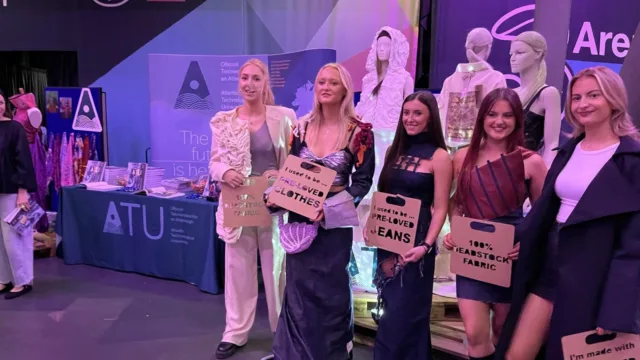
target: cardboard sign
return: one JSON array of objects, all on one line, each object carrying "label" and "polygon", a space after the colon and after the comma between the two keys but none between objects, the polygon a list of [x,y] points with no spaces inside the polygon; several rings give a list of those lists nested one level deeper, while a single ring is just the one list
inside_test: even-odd
[{"label": "cardboard sign", "polygon": [[366,245],[373,246],[398,254],[403,255],[414,247],[421,204],[421,200],[380,192],[373,192],[372,203],[369,218],[366,225],[367,238]]},{"label": "cardboard sign", "polygon": [[505,224],[456,216],[451,219],[451,234],[456,247],[451,254],[450,264],[451,272],[466,277],[504,287],[509,287],[511,283],[512,260],[508,258],[508,253],[514,248],[514,241],[515,229],[513,225]]},{"label": "cardboard sign", "polygon": [[563,351],[564,360],[584,360],[588,359],[601,360],[640,360],[640,335],[635,334],[615,333],[599,336],[594,330],[582,333],[566,336],[561,339]]},{"label": "cardboard sign", "polygon": [[263,195],[268,186],[268,180],[261,176],[246,178],[243,186],[234,188],[225,183],[222,183],[222,193],[224,217],[224,225],[230,227],[253,226],[268,226],[272,225],[272,218],[268,212],[264,203]]},{"label": "cardboard sign", "polygon": [[279,171],[279,175],[269,196],[269,200],[276,205],[283,208],[298,214],[312,219],[316,217],[324,202],[327,197],[330,188],[337,174],[334,170],[306,161],[293,155],[289,155],[286,160],[283,168]]}]

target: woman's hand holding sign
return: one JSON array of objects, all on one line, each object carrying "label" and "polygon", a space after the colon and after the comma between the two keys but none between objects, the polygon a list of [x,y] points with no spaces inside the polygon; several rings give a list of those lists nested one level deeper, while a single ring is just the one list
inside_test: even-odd
[{"label": "woman's hand holding sign", "polygon": [[512,250],[508,253],[508,257],[512,260],[517,260],[519,255],[520,245],[520,243],[517,243]]},{"label": "woman's hand holding sign", "polygon": [[445,235],[443,241],[443,245],[447,250],[451,251],[455,248],[455,244],[452,239],[452,235],[453,234],[449,233]]},{"label": "woman's hand holding sign", "polygon": [[309,219],[313,222],[319,222],[323,220],[324,218],[324,213],[321,207],[318,212],[316,217],[315,218],[311,218]]},{"label": "woman's hand holding sign", "polygon": [[238,187],[243,185],[244,181],[244,176],[243,176],[234,170],[230,169],[225,172],[222,178],[223,181],[233,188]]}]

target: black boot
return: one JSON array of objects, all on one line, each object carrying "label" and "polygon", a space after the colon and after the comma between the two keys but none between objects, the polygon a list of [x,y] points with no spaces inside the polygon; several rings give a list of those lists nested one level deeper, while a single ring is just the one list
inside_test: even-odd
[{"label": "black boot", "polygon": [[226,342],[221,342],[217,348],[216,353],[216,359],[226,359],[234,355],[234,354],[242,347],[235,344]]}]

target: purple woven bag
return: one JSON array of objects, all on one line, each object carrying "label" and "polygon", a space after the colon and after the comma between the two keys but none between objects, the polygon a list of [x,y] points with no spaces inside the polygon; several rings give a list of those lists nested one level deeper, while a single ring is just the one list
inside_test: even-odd
[{"label": "purple woven bag", "polygon": [[309,248],[311,244],[317,235],[319,224],[318,222],[312,224],[304,223],[289,223],[285,224],[282,216],[279,216],[278,224],[280,233],[280,242],[282,246],[287,254],[296,254],[304,251]]}]

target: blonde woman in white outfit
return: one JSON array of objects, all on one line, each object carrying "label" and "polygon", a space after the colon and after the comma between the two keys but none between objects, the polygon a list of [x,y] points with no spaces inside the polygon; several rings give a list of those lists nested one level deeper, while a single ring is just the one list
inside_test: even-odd
[{"label": "blonde woman in white outfit", "polygon": [[[291,109],[274,105],[274,98],[270,86],[267,66],[259,59],[250,59],[239,70],[239,92],[243,99],[243,104],[232,110],[218,112],[210,122],[213,138],[209,170],[213,180],[222,181],[233,187],[241,185],[246,176],[264,176],[274,181],[288,154],[287,144],[295,119],[295,112]],[[254,322],[258,295],[257,256],[259,251],[271,328],[275,332],[284,282],[283,277],[284,252],[280,245],[276,216],[272,226],[233,228],[224,226],[223,211],[224,198],[222,196],[216,216],[218,236],[226,242],[225,255],[225,290],[226,326],[222,340],[216,351],[216,358],[221,359],[229,358],[248,341],[248,334]]]}]

